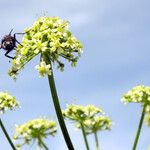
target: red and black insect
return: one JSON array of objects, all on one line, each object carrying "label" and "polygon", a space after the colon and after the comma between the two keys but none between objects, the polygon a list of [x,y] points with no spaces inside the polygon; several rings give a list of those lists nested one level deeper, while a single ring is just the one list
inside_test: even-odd
[{"label": "red and black insect", "polygon": [[17,48],[16,43],[17,43],[21,45],[19,41],[16,39],[16,35],[19,34],[26,34],[24,33],[14,33],[12,36],[11,34],[13,30],[14,29],[12,29],[9,34],[4,36],[1,41],[0,48],[1,50],[1,48],[5,50],[6,51],[5,56],[12,59],[16,58],[8,55],[12,50],[13,50]]}]

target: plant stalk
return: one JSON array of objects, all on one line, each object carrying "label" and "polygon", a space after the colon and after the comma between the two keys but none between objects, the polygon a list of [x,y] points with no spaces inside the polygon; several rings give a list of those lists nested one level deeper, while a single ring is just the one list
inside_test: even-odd
[{"label": "plant stalk", "polygon": [[42,144],[45,149],[45,150],[49,150],[45,143],[43,141]]},{"label": "plant stalk", "polygon": [[[56,90],[54,78],[53,74],[52,65],[51,66],[51,75],[48,75],[49,84],[50,88],[53,101],[53,102],[55,109],[59,124],[61,129],[66,143],[69,150],[74,150],[74,148],[68,132],[65,124],[61,109],[58,96],[57,94],[57,90]],[[46,64],[51,64],[51,62],[45,55],[45,58]]]},{"label": "plant stalk", "polygon": [[2,120],[0,118],[0,122],[1,130],[2,128],[4,135],[5,133],[5,136],[7,139],[13,150],[17,150],[14,145],[6,130],[4,125],[3,124]]},{"label": "plant stalk", "polygon": [[97,132],[94,132],[94,134],[96,145],[96,150],[100,150],[98,138]]},{"label": "plant stalk", "polygon": [[91,150],[89,148],[89,146],[87,138],[84,127],[82,123],[80,123],[82,132],[84,139],[86,147],[87,150]]},{"label": "plant stalk", "polygon": [[136,150],[136,149],[138,142],[141,130],[144,118],[145,114],[145,109],[146,105],[144,105],[143,108],[140,120],[138,128],[135,139],[132,150]]},{"label": "plant stalk", "polygon": [[49,150],[49,149],[40,137],[38,138],[39,140],[39,144],[43,146],[45,150]]}]

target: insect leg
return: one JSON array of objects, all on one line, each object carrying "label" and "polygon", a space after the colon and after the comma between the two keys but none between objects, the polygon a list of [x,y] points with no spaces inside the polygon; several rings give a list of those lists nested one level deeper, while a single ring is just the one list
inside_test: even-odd
[{"label": "insect leg", "polygon": [[15,39],[15,40],[19,45],[23,46],[19,41]]},{"label": "insect leg", "polygon": [[17,42],[16,37],[16,35],[21,34],[22,35],[27,33],[14,33],[14,38]]},{"label": "insect leg", "polygon": [[14,36],[15,41],[22,46],[22,44],[16,39],[16,35],[19,34],[27,34],[25,33],[15,33]]},{"label": "insect leg", "polygon": [[25,32],[23,33],[14,33],[14,37],[15,39],[17,34],[22,34],[20,35],[27,34]]},{"label": "insect leg", "polygon": [[9,58],[14,59],[16,57],[14,57],[7,55],[11,52],[9,51],[8,50],[5,54],[5,56]]}]

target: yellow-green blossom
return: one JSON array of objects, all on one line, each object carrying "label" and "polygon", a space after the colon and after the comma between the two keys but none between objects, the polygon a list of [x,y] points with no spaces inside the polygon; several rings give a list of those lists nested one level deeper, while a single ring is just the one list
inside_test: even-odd
[{"label": "yellow-green blossom", "polygon": [[34,57],[39,54],[41,54],[41,57],[45,59],[44,57],[48,57],[46,58],[49,59],[51,63],[56,63],[58,68],[58,69],[63,70],[64,66],[64,65],[61,58],[64,58],[71,63],[72,66],[75,66],[82,51],[82,45],[80,41],[76,39],[68,29],[69,24],[68,21],[66,21],[62,20],[57,17],[50,17],[52,18],[46,17],[41,17],[29,28],[25,29],[25,34],[21,43],[21,45],[19,45],[18,44],[15,58],[12,62],[12,68],[8,71],[9,75],[13,77],[14,79],[17,74],[18,71],[22,69],[25,65],[27,63]]},{"label": "yellow-green blossom", "polygon": [[7,110],[11,110],[19,106],[19,104],[15,98],[15,97],[6,92],[0,92],[0,112],[3,113]]},{"label": "yellow-green blossom", "polygon": [[67,105],[67,108],[64,110],[62,112],[64,116],[65,117],[71,120],[78,121],[80,122],[81,121],[94,117],[96,114],[101,113],[102,113],[102,109],[100,108],[98,108],[92,105],[83,106],[79,105],[75,105],[74,104],[70,105]]},{"label": "yellow-green blossom", "polygon": [[[106,116],[100,115],[102,116],[95,116],[92,118],[86,120],[82,122],[83,127],[84,126],[86,134],[96,133],[96,132],[105,130],[109,130],[111,129],[112,121],[111,119]],[[76,126],[77,128],[81,128],[81,124],[77,124]]]},{"label": "yellow-green blossom", "polygon": [[37,141],[39,147],[43,148],[45,144],[44,144],[43,140],[49,136],[49,135],[54,136],[56,134],[57,130],[56,126],[56,122],[54,121],[42,118],[38,119],[35,119],[27,122],[22,125],[20,125],[16,126],[16,131],[14,135],[13,134],[13,138],[16,142],[16,140],[20,140],[20,143],[16,145],[18,146],[16,147],[20,147],[26,144],[32,144],[32,142]]},{"label": "yellow-green blossom", "polygon": [[137,86],[130,90],[130,91],[123,95],[122,101],[125,103],[133,102],[135,103],[150,104],[150,87],[144,86],[145,85],[140,85],[138,86]]},{"label": "yellow-green blossom", "polygon": [[50,66],[50,64],[46,65],[45,61],[41,61],[40,63],[41,64],[34,67],[39,71],[40,75],[40,77],[43,77],[45,75],[51,75]]},{"label": "yellow-green blossom", "polygon": [[150,87],[142,85],[138,85],[140,86],[137,86],[130,90],[130,91],[123,95],[122,101],[125,103],[133,102],[134,103],[141,103],[144,108],[145,106],[145,121],[146,125],[150,126]]},{"label": "yellow-green blossom", "polygon": [[83,106],[77,105],[71,104],[73,105],[68,105],[66,109],[62,111],[65,118],[72,120],[76,122],[76,126],[77,128],[81,128],[81,123],[84,126],[86,134],[93,133],[102,130],[110,130],[110,127],[112,123],[111,119],[103,115],[102,110],[101,108],[96,107],[92,105]]}]

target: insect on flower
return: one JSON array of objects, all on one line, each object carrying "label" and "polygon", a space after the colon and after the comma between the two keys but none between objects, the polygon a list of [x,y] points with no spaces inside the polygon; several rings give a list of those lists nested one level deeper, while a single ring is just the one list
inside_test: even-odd
[{"label": "insect on flower", "polygon": [[5,56],[12,59],[16,58],[8,55],[11,51],[16,49],[17,48],[16,43],[17,43],[21,45],[19,41],[16,39],[16,35],[19,34],[26,34],[24,33],[14,33],[13,36],[11,34],[13,30],[14,29],[12,29],[9,34],[4,36],[1,41],[0,48],[1,50],[1,48],[5,50],[6,51]]}]

